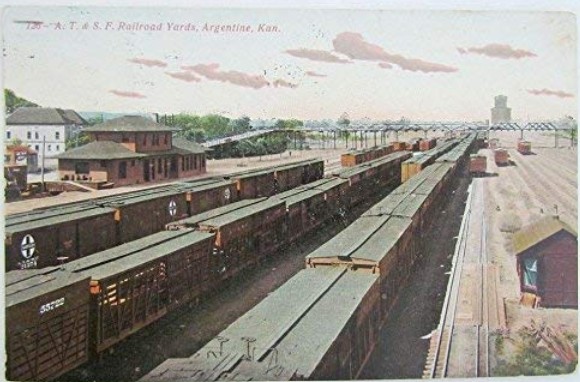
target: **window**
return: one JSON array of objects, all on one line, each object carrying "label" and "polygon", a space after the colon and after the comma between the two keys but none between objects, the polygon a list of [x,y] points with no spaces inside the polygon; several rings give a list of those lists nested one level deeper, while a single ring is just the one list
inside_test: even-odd
[{"label": "window", "polygon": [[55,132],[55,139],[58,140],[60,139],[60,132],[56,131],[58,132]]},{"label": "window", "polygon": [[56,151],[59,151],[60,150],[60,146],[58,145],[56,145]]},{"label": "window", "polygon": [[197,169],[198,165],[198,157],[196,154],[194,157],[194,169]]},{"label": "window", "polygon": [[35,139],[39,139],[39,133],[37,132],[35,132]]},{"label": "window", "polygon": [[121,179],[125,179],[127,176],[127,162],[124,161],[119,163],[118,174],[118,178]]},{"label": "window", "polygon": [[184,171],[185,171],[185,157],[181,157],[181,170]]},{"label": "window", "polygon": [[154,135],[153,133],[153,145],[159,145],[159,134],[155,133]]},{"label": "window", "polygon": [[29,130],[27,133],[27,139],[32,139],[32,134]]},{"label": "window", "polygon": [[10,131],[6,131],[6,137],[7,139],[11,139],[11,132]]},{"label": "window", "polygon": [[37,151],[38,153],[39,149],[39,145],[35,145],[35,151]]},{"label": "window", "polygon": [[537,289],[537,259],[528,258],[524,260],[524,286],[530,289]]},{"label": "window", "polygon": [[89,174],[89,163],[87,162],[76,162],[75,165],[75,173],[78,174]]},{"label": "window", "polygon": [[48,144],[47,146],[47,150],[50,151],[51,151],[51,144]]},{"label": "window", "polygon": [[165,134],[164,139],[164,144],[167,145],[168,145],[169,135],[170,134]]}]

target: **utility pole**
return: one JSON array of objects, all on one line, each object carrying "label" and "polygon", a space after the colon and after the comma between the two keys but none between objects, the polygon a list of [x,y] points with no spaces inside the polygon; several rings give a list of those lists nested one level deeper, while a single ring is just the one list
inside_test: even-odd
[{"label": "utility pole", "polygon": [[44,192],[45,190],[44,171],[45,173],[45,144],[46,142],[45,135],[43,135],[42,152],[41,174],[41,191]]}]

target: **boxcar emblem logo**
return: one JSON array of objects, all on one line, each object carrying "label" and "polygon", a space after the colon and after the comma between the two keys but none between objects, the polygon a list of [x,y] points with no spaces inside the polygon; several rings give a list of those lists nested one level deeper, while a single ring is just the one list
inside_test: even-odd
[{"label": "boxcar emblem logo", "polygon": [[230,190],[228,189],[227,188],[224,192],[224,196],[226,200],[229,200],[231,195],[230,194]]},{"label": "boxcar emblem logo", "polygon": [[176,202],[172,200],[169,204],[169,212],[171,216],[175,216],[177,212],[177,209]]},{"label": "boxcar emblem logo", "polygon": [[26,259],[30,259],[33,255],[35,251],[35,242],[33,237],[29,234],[28,234],[22,239],[21,246],[21,252],[22,256]]}]

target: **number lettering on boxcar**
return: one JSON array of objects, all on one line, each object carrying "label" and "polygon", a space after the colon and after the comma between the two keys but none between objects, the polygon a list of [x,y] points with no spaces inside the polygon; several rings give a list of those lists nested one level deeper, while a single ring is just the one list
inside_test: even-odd
[{"label": "number lettering on boxcar", "polygon": [[58,299],[42,305],[40,306],[39,311],[40,315],[51,311],[59,307],[64,305],[65,301],[64,297]]}]

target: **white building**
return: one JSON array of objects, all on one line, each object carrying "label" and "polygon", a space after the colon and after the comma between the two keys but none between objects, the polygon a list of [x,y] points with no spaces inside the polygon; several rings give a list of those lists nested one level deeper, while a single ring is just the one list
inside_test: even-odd
[{"label": "white building", "polygon": [[[72,110],[66,110],[55,108],[21,107],[8,116],[6,120],[6,124],[5,141],[9,144],[12,139],[18,139],[22,141],[23,145],[27,146],[35,150],[38,154],[38,163],[42,164],[43,148],[43,138],[45,142],[44,153],[46,158],[52,157],[65,151],[65,143],[67,139],[78,133],[81,127],[88,123],[78,114]],[[51,167],[48,163],[44,166]]]}]

